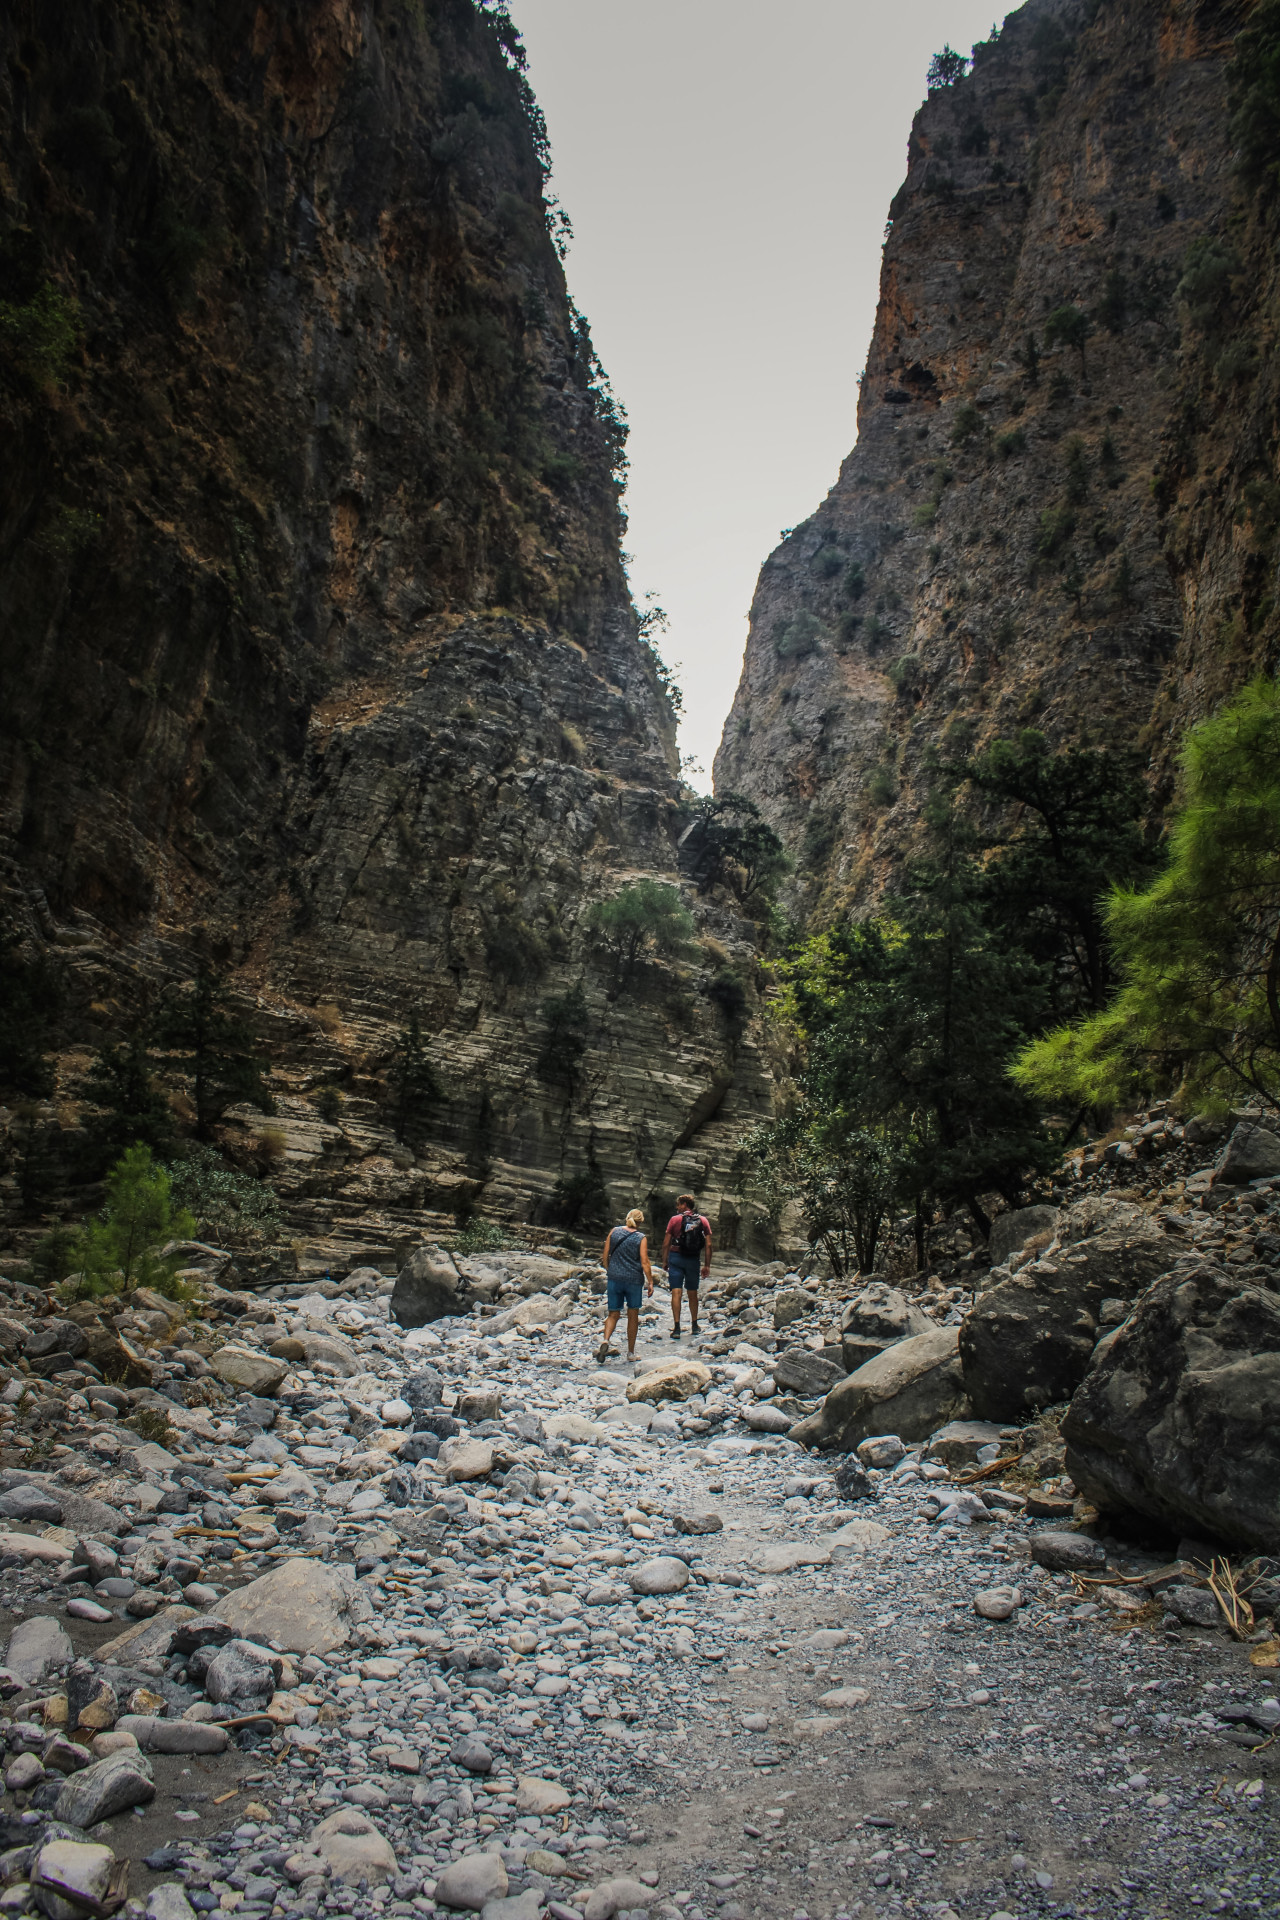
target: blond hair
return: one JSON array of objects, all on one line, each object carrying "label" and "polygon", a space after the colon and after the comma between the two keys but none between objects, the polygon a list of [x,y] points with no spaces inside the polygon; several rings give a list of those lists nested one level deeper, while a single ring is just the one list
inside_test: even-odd
[{"label": "blond hair", "polygon": [[642,1210],[633,1209],[626,1214],[625,1223],[628,1228],[633,1230],[644,1224],[644,1216]]}]

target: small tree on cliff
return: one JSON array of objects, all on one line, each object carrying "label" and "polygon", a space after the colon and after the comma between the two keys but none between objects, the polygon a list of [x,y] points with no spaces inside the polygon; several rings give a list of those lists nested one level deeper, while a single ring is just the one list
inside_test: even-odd
[{"label": "small tree on cliff", "polygon": [[608,899],[593,902],[587,910],[584,923],[591,939],[611,959],[615,991],[620,991],[633,976],[646,952],[670,956],[682,951],[694,933],[694,922],[675,887],[648,877],[628,884]]},{"label": "small tree on cliff", "polygon": [[1075,305],[1066,304],[1054,309],[1045,320],[1044,335],[1046,343],[1049,347],[1062,346],[1076,350],[1080,355],[1082,379],[1087,374],[1086,357],[1086,345],[1092,326],[1087,315]]},{"label": "small tree on cliff", "polygon": [[969,59],[946,43],[942,50],[932,57],[927,74],[927,86],[930,94],[951,87],[964,77],[970,64]]},{"label": "small tree on cliff", "polygon": [[263,1073],[264,1064],[252,1025],[232,1009],[225,980],[203,963],[192,982],[167,994],[157,1022],[157,1044],[177,1056],[173,1063],[191,1076],[197,1137],[208,1142],[214,1126],[231,1106],[244,1102],[270,1115],[276,1109]]}]

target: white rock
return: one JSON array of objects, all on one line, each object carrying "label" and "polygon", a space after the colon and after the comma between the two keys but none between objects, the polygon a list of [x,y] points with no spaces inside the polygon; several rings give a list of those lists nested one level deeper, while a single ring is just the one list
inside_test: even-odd
[{"label": "white rock", "polygon": [[413,1417],[413,1409],[404,1399],[394,1398],[383,1402],[380,1411],[381,1420],[388,1426],[399,1427],[411,1424]]},{"label": "white rock", "polygon": [[979,1591],[974,1598],[974,1610],[979,1616],[992,1621],[1005,1621],[1015,1614],[1022,1603],[1021,1589],[1007,1585]]},{"label": "white rock", "polygon": [[385,1883],[397,1870],[396,1856],[389,1843],[368,1818],[353,1807],[344,1807],[320,1823],[311,1834],[310,1846],[325,1862],[334,1878],[352,1886],[366,1877],[371,1885]]},{"label": "white rock", "polygon": [[681,1591],[688,1586],[691,1577],[689,1569],[684,1561],[673,1556],[663,1556],[640,1564],[628,1570],[627,1579],[633,1592],[643,1595],[664,1595]]},{"label": "white rock", "polygon": [[649,1910],[654,1900],[653,1890],[634,1878],[619,1877],[605,1882],[593,1889],[584,1908],[584,1920],[612,1920],[617,1913],[642,1908]]},{"label": "white rock", "polygon": [[459,1910],[482,1911],[488,1902],[505,1898],[508,1886],[508,1876],[501,1857],[495,1852],[481,1852],[462,1856],[444,1871],[437,1880],[433,1896],[436,1904]]},{"label": "white rock", "polygon": [[38,1685],[51,1670],[70,1664],[74,1656],[71,1640],[59,1622],[50,1616],[38,1615],[19,1622],[10,1634],[5,1661],[6,1666],[29,1685]]},{"label": "white rock", "polygon": [[518,1813],[544,1815],[558,1813],[571,1805],[571,1793],[557,1782],[549,1781],[533,1775],[519,1775],[517,1779],[516,1808]]},{"label": "white rock", "polygon": [[106,1893],[115,1863],[114,1851],[105,1845],[53,1839],[42,1846],[31,1868],[31,1883],[36,1904],[49,1920],[79,1920],[86,1910],[86,1902],[100,1902]]},{"label": "white rock", "polygon": [[146,1910],[147,1920],[194,1920],[193,1910],[182,1887],[177,1882],[168,1882],[155,1887],[148,1897]]}]

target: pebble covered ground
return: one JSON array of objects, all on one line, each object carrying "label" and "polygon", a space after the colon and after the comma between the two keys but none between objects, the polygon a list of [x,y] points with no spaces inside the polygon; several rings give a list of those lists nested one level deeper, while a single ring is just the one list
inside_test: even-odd
[{"label": "pebble covered ground", "polygon": [[[486,1911],[490,1920],[700,1916],[1053,1915],[1280,1913],[1275,1811],[1277,1678],[1222,1630],[1177,1624],[1155,1603],[1119,1613],[1090,1586],[1035,1564],[1021,1500],[937,1521],[948,1473],[913,1449],[846,1500],[835,1481],[845,1461],[750,1428],[752,1352],[726,1343],[713,1289],[700,1339],[673,1344],[657,1302],[645,1315],[636,1365],[595,1358],[601,1309],[574,1279],[539,1297],[565,1316],[529,1330],[473,1315],[404,1334],[386,1318],[388,1285],[373,1278],[353,1294],[256,1303],[231,1345],[250,1356],[311,1333],[351,1347],[344,1372],[285,1356],[272,1401],[247,1390],[224,1409],[197,1410],[159,1459],[89,1403],[70,1464],[43,1463],[120,1502],[119,1587],[19,1558],[0,1561],[0,1597],[14,1612],[72,1623],[97,1607],[96,1635],[142,1629],[116,1661],[166,1695],[160,1713],[239,1720],[224,1799],[204,1762],[152,1755],[157,1800],[95,1823],[89,1837],[151,1864],[131,1903],[167,1920],[198,1911],[268,1916]],[[191,1658],[167,1652],[175,1622],[217,1614],[246,1582],[296,1560],[355,1572],[346,1646],[284,1657],[260,1696],[209,1706]],[[681,1405],[628,1403],[626,1384],[672,1354],[707,1359],[713,1382]],[[5,1796],[12,1840],[57,1831],[59,1780],[53,1766]],[[37,1754],[29,1684],[6,1707],[9,1757]],[[485,1475],[451,1484],[424,1451],[462,1413],[452,1451]],[[1168,1553],[1107,1541],[1112,1583],[1158,1568]],[[1009,1619],[981,1619],[976,1594],[1016,1587]],[[12,1518],[9,1527],[57,1547],[71,1528]],[[750,1274],[735,1299],[770,1299],[774,1281]],[[22,1912],[25,1856],[0,1902]]]}]

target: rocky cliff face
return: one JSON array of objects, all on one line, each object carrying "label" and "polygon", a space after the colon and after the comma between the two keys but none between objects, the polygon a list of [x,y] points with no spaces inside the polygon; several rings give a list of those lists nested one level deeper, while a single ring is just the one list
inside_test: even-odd
[{"label": "rocky cliff face", "polygon": [[[537,1217],[553,1196],[571,1221],[586,1194],[612,1209],[692,1183],[716,1193],[723,1141],[769,1097],[748,1028],[705,997],[706,954],[648,967],[615,997],[581,934],[584,905],[635,876],[674,879],[682,817],[670,710],[632,612],[619,557],[622,425],[565,285],[543,198],[542,129],[508,22],[471,0],[319,0],[180,6],[173,0],[19,0],[0,24],[0,402],[8,451],[0,478],[0,615],[6,627],[0,817],[10,920],[26,941],[56,954],[67,985],[67,1038],[84,1045],[123,1030],[151,991],[207,953],[255,998],[275,1063],[284,1187],[309,1227],[347,1235],[357,1251],[416,1235],[423,1208]],[[393,1144],[383,1122],[393,1038],[416,1015],[442,1090],[421,1139]],[[582,981],[574,1074],[540,1072],[546,1003]],[[323,1121],[313,1096],[322,1083],[342,1090],[341,1119]],[[64,1062],[58,1115],[74,1123],[75,1060]],[[736,922],[711,929],[743,956],[751,946]]]},{"label": "rocky cliff face", "polygon": [[1150,757],[1154,800],[1168,795],[1170,746],[1187,723],[1277,653],[1274,575],[1274,236],[1232,162],[1226,69],[1247,9],[1218,5],[1031,0],[976,55],[970,75],[930,96],[912,126],[906,180],[890,210],[877,319],[861,387],[858,442],[827,499],[764,563],[753,608],[744,672],[716,765],[718,787],[753,796],[798,856],[797,908],[819,912],[869,897],[910,847],[919,821],[925,756],[941,742],[960,749],[1032,725],[1054,739],[1141,747]]}]

